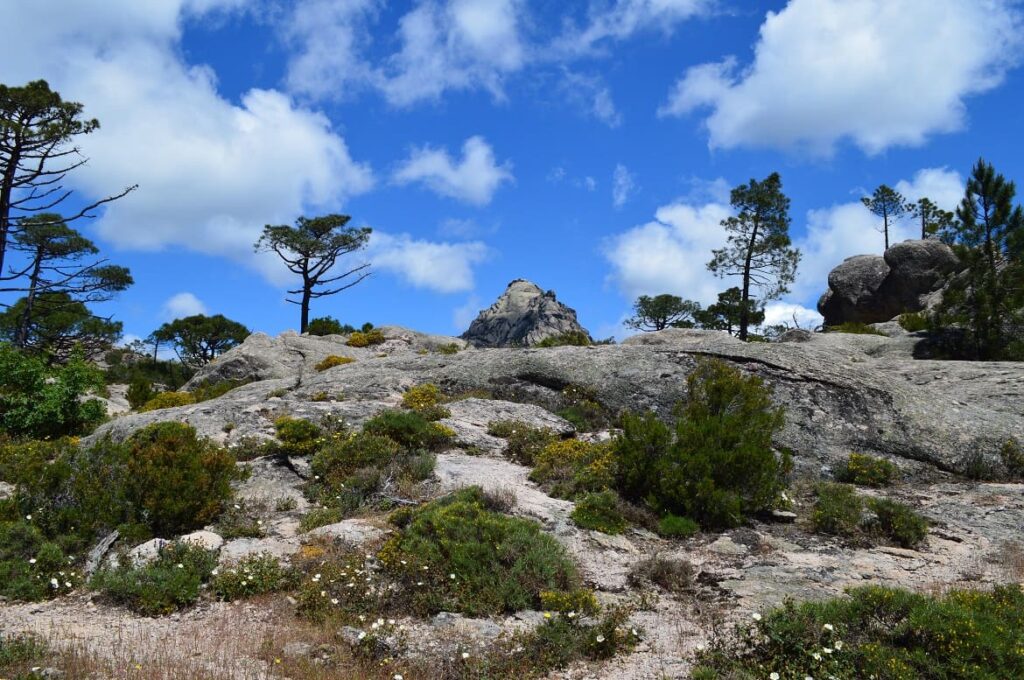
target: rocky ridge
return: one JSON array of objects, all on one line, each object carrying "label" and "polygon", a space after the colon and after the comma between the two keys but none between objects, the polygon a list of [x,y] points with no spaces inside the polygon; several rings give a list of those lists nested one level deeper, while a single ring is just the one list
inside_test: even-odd
[{"label": "rocky ridge", "polygon": [[575,311],[558,301],[553,291],[544,292],[538,285],[523,279],[518,279],[511,282],[505,291],[490,308],[482,311],[461,337],[476,347],[523,347],[533,345],[546,338],[567,333],[582,333],[589,338],[589,333],[579,324]]}]

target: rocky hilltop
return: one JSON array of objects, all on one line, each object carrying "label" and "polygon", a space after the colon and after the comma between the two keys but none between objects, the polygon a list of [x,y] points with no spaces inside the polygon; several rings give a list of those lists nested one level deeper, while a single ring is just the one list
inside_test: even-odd
[{"label": "rocky hilltop", "polygon": [[461,337],[476,347],[523,347],[533,345],[546,338],[567,333],[581,333],[589,337],[589,333],[578,323],[575,311],[557,300],[554,291],[544,292],[538,285],[523,279],[518,279],[511,282],[505,291],[490,308],[482,311]]}]

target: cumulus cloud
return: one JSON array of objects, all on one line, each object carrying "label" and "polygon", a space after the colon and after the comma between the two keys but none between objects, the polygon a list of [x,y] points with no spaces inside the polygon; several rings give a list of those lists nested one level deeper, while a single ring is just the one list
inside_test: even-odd
[{"label": "cumulus cloud", "polygon": [[[846,258],[861,254],[882,254],[884,247],[884,236],[877,230],[878,220],[858,200],[808,211],[806,233],[794,243],[803,253],[791,297],[809,304],[815,302],[818,296],[826,290],[828,273]],[[918,171],[911,180],[899,180],[894,187],[912,202],[926,196],[943,209],[954,210],[963,194],[964,182],[958,173],[944,168],[931,168]],[[920,237],[920,226],[911,218],[894,224],[890,231],[890,242],[895,242]]]},{"label": "cumulus cloud", "polygon": [[612,184],[612,197],[614,207],[621,208],[637,190],[636,180],[633,174],[623,164],[617,164],[613,173]]},{"label": "cumulus cloud", "polygon": [[1007,70],[1020,59],[1022,17],[1014,0],[791,0],[782,11],[769,12],[760,30],[753,63],[743,68],[734,57],[691,67],[672,89],[660,115],[684,115],[698,109],[711,109],[705,120],[710,146],[717,148],[752,147],[796,148],[827,155],[839,141],[849,140],[871,155],[897,145],[920,145],[931,135],[958,130],[965,126],[965,99],[1000,85]]},{"label": "cumulus cloud", "polygon": [[588,4],[587,19],[582,26],[574,26],[556,41],[556,49],[570,55],[588,55],[601,47],[602,43],[626,39],[639,32],[655,30],[670,32],[679,22],[710,13],[717,4],[717,0],[615,0],[611,2],[604,0],[594,0]]},{"label": "cumulus cloud", "polygon": [[110,205],[97,227],[103,237],[119,247],[156,250],[173,244],[209,254],[226,255],[269,272],[278,270],[270,259],[252,258],[252,245],[265,223],[287,222],[308,209],[335,208],[346,198],[369,190],[374,183],[370,166],[352,159],[346,145],[325,116],[296,104],[289,96],[273,90],[249,90],[236,105],[218,94],[216,75],[206,66],[191,66],[182,62],[179,42],[182,21],[202,11],[241,9],[246,0],[164,0],[152,3],[119,0],[14,3],[4,11],[8,24],[19,26],[0,45],[0,80],[9,83],[44,77],[67,98],[85,102],[87,115],[99,118],[104,127],[80,141],[91,162],[68,177],[86,195],[101,196],[137,182],[141,187],[128,197]]},{"label": "cumulus cloud", "polygon": [[612,268],[610,279],[628,300],[632,300],[641,295],[653,295],[669,293],[707,305],[716,301],[717,295],[723,288],[722,281],[707,271],[705,264],[711,257],[711,250],[724,244],[725,234],[719,223],[731,214],[729,205],[714,203],[693,206],[680,201],[658,208],[653,221],[632,228],[606,241],[603,250]]},{"label": "cumulus cloud", "polygon": [[823,317],[815,310],[796,303],[782,302],[770,302],[765,307],[765,318],[764,325],[770,326],[777,325],[786,325],[811,330],[815,329],[823,323]]},{"label": "cumulus cloud", "polygon": [[393,179],[397,184],[422,183],[438,194],[471,204],[482,206],[490,203],[494,194],[503,182],[512,182],[511,163],[497,164],[493,150],[481,136],[472,136],[463,143],[461,160],[453,160],[447,150],[428,147],[414,149],[410,156],[394,173]]},{"label": "cumulus cloud", "polygon": [[452,293],[472,290],[474,286],[473,267],[487,259],[491,253],[486,245],[480,242],[449,243],[418,240],[406,234],[393,235],[376,232],[372,235],[367,254],[375,270],[382,270],[394,274],[411,285],[441,293]]},{"label": "cumulus cloud", "polygon": [[207,307],[200,299],[190,292],[182,292],[174,295],[165,302],[161,309],[161,315],[164,320],[169,321],[190,316],[202,314],[207,314]]}]

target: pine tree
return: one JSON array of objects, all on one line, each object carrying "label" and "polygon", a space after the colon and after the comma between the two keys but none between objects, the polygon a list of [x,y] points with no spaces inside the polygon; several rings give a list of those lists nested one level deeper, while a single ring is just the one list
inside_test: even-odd
[{"label": "pine tree", "polygon": [[883,220],[882,225],[878,230],[884,234],[884,241],[885,249],[888,250],[890,243],[890,229],[900,220],[912,212],[914,207],[897,191],[886,185],[881,185],[876,189],[871,197],[865,197],[861,199],[862,203],[870,212]]}]

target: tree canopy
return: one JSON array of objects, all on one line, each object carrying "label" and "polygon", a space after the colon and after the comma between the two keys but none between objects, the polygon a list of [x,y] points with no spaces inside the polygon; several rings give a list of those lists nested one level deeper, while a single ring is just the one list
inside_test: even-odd
[{"label": "tree canopy", "polygon": [[643,331],[659,331],[669,327],[694,327],[694,314],[700,311],[700,304],[690,300],[684,300],[680,297],[668,294],[660,294],[653,297],[645,295],[639,297],[634,304],[634,316],[625,322],[627,327]]},{"label": "tree canopy", "polygon": [[205,365],[221,354],[244,341],[251,334],[247,327],[220,314],[209,316],[200,314],[174,320],[164,324],[151,335],[156,342],[172,344],[181,362],[193,368]]},{"label": "tree canopy", "polygon": [[862,204],[873,214],[883,220],[882,224],[877,228],[884,236],[884,248],[888,250],[890,243],[890,230],[899,220],[914,212],[914,204],[910,203],[896,190],[884,184],[876,188],[872,195],[861,199]]}]

